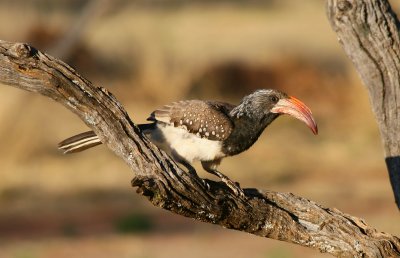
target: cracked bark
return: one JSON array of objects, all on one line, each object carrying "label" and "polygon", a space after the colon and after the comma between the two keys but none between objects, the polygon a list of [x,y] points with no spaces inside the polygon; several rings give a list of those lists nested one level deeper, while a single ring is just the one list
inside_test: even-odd
[{"label": "cracked bark", "polygon": [[281,193],[265,190],[245,189],[246,199],[235,196],[223,183],[207,180],[211,188],[206,190],[200,179],[182,171],[165,153],[161,151],[145,138],[113,95],[104,88],[95,86],[66,64],[25,44],[0,41],[0,83],[47,96],[62,104],[78,116],[100,137],[104,144],[119,157],[124,160],[133,172],[132,186],[137,188],[137,193],[147,197],[152,204],[180,215],[208,223],[217,224],[223,227],[246,232],[260,236],[297,244],[342,257],[389,257],[400,256],[400,239],[395,236],[380,232],[369,226],[362,220],[334,209],[327,208],[308,200],[289,193]]},{"label": "cracked bark", "polygon": [[400,39],[399,35],[400,23],[387,0],[327,0],[327,11],[330,23],[345,51],[355,66],[363,82],[369,93],[371,105],[378,124],[385,152],[385,159],[397,205],[400,209],[400,86]]}]

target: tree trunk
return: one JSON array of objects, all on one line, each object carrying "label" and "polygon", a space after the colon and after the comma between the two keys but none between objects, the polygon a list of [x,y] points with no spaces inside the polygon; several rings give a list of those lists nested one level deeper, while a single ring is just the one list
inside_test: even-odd
[{"label": "tree trunk", "polygon": [[400,39],[399,35],[400,23],[387,0],[327,0],[327,7],[328,16],[332,27],[337,34],[339,41],[355,66],[361,78],[369,93],[371,103],[380,131],[385,152],[386,162],[397,205],[400,209],[400,68]]},{"label": "tree trunk", "polygon": [[130,119],[122,106],[110,92],[103,88],[93,86],[89,81],[82,77],[66,64],[25,44],[0,41],[0,83],[47,96],[62,104],[81,118],[100,138],[111,150],[126,162],[133,172],[132,186],[137,187],[137,192],[146,197],[154,205],[183,216],[260,236],[306,246],[341,257],[400,257],[400,239],[394,236],[373,229],[360,219],[334,209],[330,209],[298,196],[292,194],[253,189],[244,189],[245,197],[235,196],[223,183],[207,180],[210,188],[205,187],[201,179],[183,171],[163,152],[153,145],[140,131]]}]

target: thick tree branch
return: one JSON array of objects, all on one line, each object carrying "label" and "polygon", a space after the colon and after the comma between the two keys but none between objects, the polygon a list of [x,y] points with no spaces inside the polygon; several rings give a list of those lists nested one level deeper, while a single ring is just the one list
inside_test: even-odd
[{"label": "thick tree branch", "polygon": [[354,64],[361,78],[369,93],[371,104],[377,120],[381,135],[385,151],[386,161],[397,205],[400,209],[400,86],[400,39],[399,35],[400,23],[387,0],[327,0],[327,6],[328,16],[332,27],[337,34],[339,41]]},{"label": "thick tree branch", "polygon": [[205,188],[200,179],[182,171],[165,153],[161,151],[145,138],[131,120],[119,102],[104,88],[96,87],[76,73],[73,69],[64,63],[25,44],[0,41],[0,83],[47,96],[62,104],[80,117],[89,127],[95,131],[108,148],[125,161],[135,174],[131,184],[137,188],[137,192],[147,197],[154,205],[184,216],[261,236],[310,247],[342,257],[391,257],[400,255],[400,238],[379,232],[365,224],[362,220],[343,213],[335,209],[326,208],[313,202],[291,194],[245,188],[246,198],[237,197],[222,183],[208,181],[210,189]]}]

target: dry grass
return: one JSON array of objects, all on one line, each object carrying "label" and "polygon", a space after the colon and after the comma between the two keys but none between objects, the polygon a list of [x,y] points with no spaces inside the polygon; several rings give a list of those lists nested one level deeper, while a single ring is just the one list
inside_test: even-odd
[{"label": "dry grass", "polygon": [[[370,110],[367,95],[336,41],[325,16],[323,2],[317,1],[298,2],[293,0],[272,9],[224,4],[216,6],[198,5],[167,9],[140,8],[129,5],[122,10],[117,9],[92,22],[87,29],[82,43],[101,60],[121,63],[122,70],[131,71],[122,76],[112,74],[111,69],[87,72],[89,79],[111,90],[123,103],[135,122],[143,122],[152,110],[163,103],[188,96],[194,80],[216,65],[234,62],[259,69],[267,68],[279,77],[276,84],[310,105],[319,123],[320,135],[315,137],[300,123],[284,116],[271,125],[252,149],[238,156],[224,160],[221,170],[246,187],[258,187],[295,193],[364,218],[380,230],[395,234],[399,234],[398,214],[395,207],[385,166],[378,132]],[[0,92],[0,217],[1,257],[169,257],[180,246],[179,257],[196,257],[198,252],[204,257],[222,257],[225,251],[231,257],[326,257],[313,251],[218,228],[174,216],[149,206],[146,200],[137,197],[129,185],[131,174],[123,162],[101,147],[77,155],[63,156],[55,148],[57,141],[87,129],[67,110],[45,98],[2,86]],[[0,4],[0,39],[23,41],[33,25],[63,31],[76,17],[76,13],[56,9],[48,12],[21,6]],[[146,213],[155,225],[154,230],[143,235],[120,235],[115,233],[114,222],[123,215],[138,212]],[[339,75],[333,75],[317,65],[328,60],[339,62]],[[231,96],[209,96],[211,86],[204,85],[207,97],[231,101]],[[305,65],[293,66],[291,60],[305,60]],[[200,171],[201,176],[209,176]]]}]

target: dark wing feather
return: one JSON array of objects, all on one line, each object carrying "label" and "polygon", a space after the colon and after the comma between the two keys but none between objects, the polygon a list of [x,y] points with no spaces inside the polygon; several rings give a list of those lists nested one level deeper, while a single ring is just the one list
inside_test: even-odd
[{"label": "dark wing feather", "polygon": [[206,138],[210,140],[217,140],[221,141],[227,139],[233,129],[233,124],[229,117],[229,112],[234,106],[228,103],[196,100],[187,100],[172,103],[154,111],[147,120],[155,121],[184,128],[190,132],[199,136],[199,137]]}]

